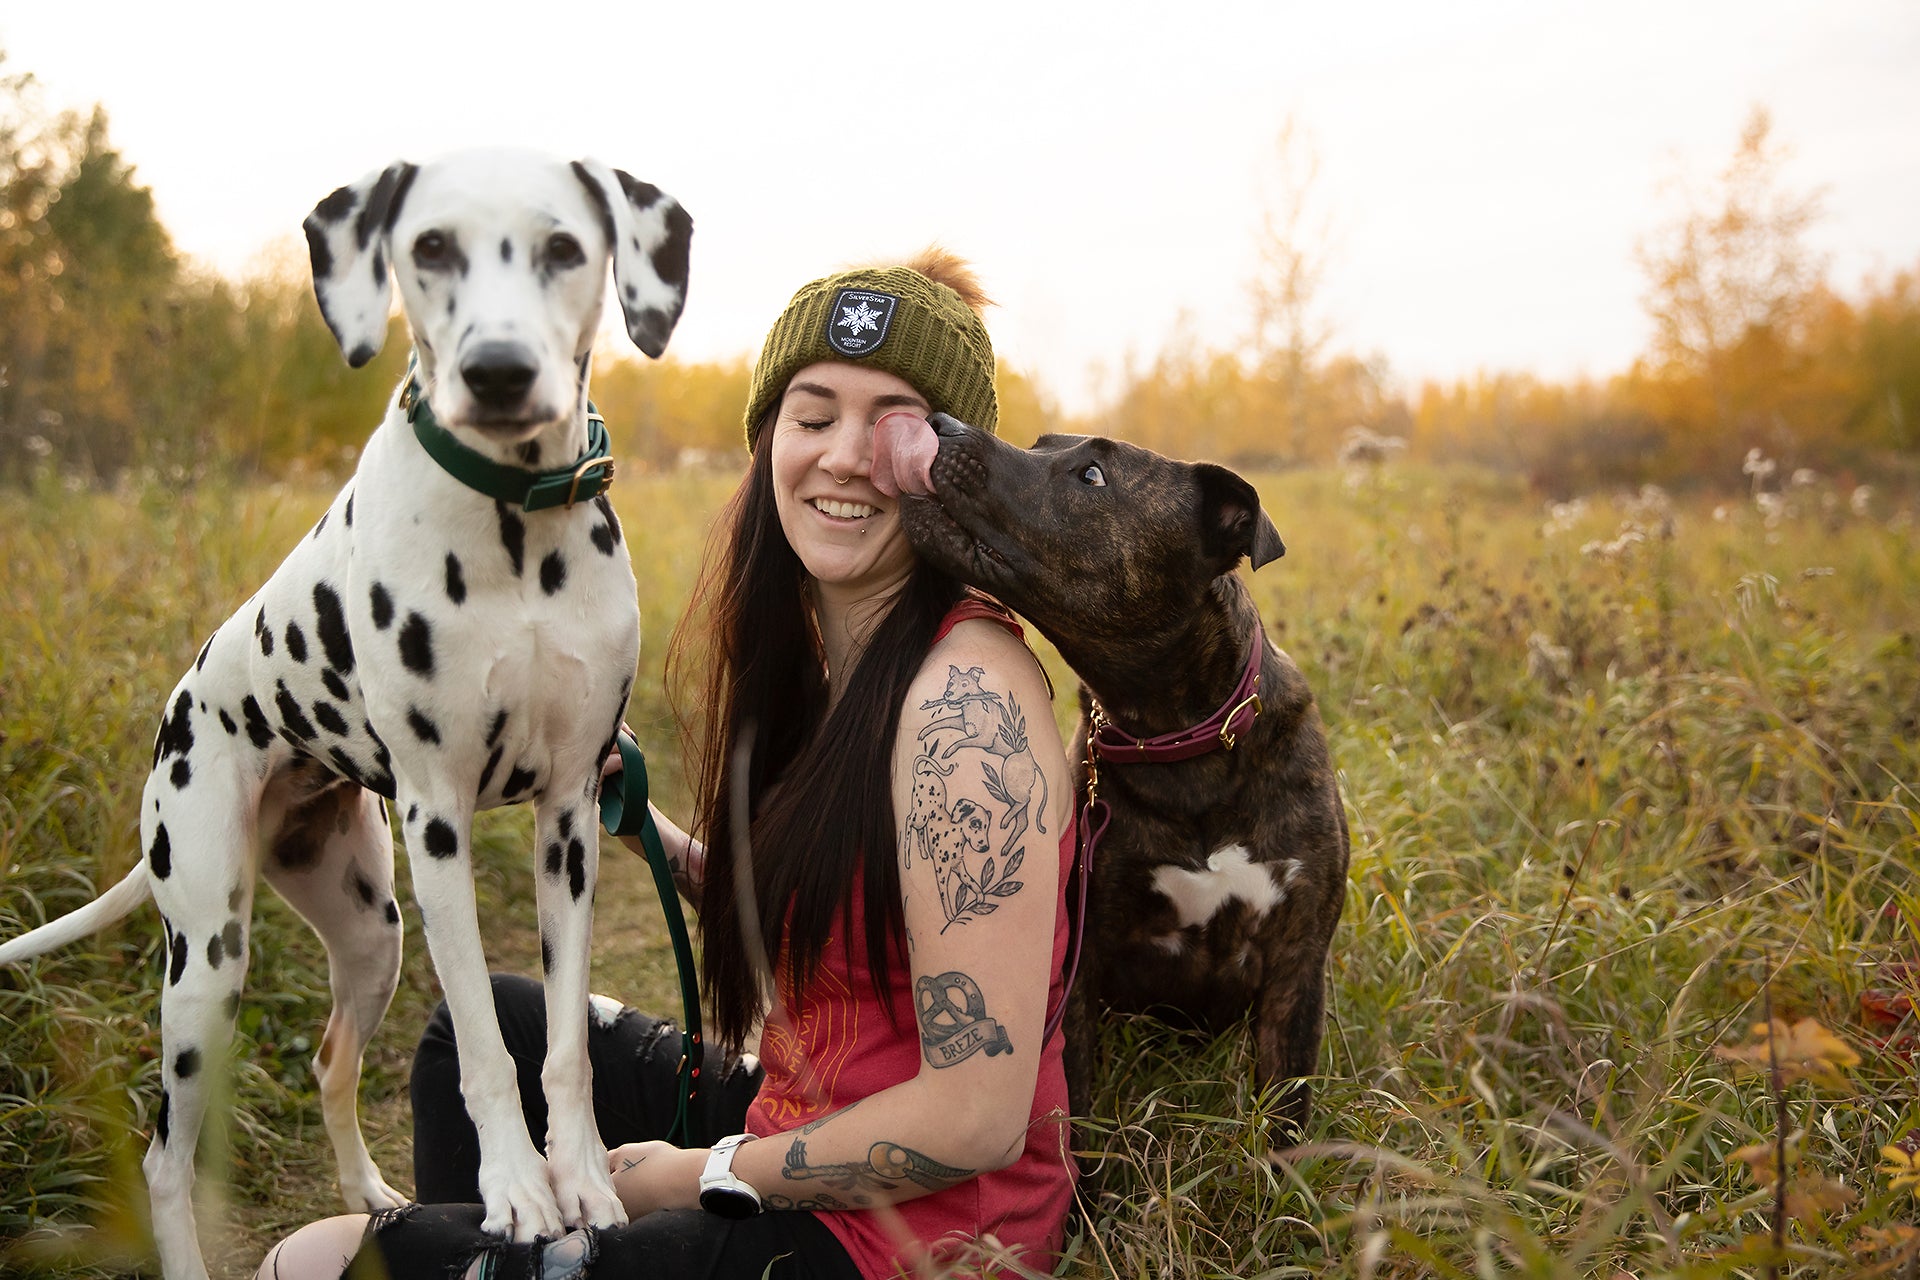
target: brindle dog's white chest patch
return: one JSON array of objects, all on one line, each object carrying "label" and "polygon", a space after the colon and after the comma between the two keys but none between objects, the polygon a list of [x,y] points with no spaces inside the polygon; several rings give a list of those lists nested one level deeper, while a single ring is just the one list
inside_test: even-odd
[{"label": "brindle dog's white chest patch", "polygon": [[1174,906],[1179,927],[1153,940],[1169,954],[1178,954],[1184,947],[1183,930],[1208,923],[1229,901],[1238,900],[1248,905],[1259,919],[1284,900],[1287,888],[1305,872],[1301,861],[1291,859],[1274,867],[1252,863],[1249,850],[1241,844],[1221,846],[1208,857],[1206,870],[1195,870],[1170,864],[1156,868],[1152,880],[1154,888]]}]

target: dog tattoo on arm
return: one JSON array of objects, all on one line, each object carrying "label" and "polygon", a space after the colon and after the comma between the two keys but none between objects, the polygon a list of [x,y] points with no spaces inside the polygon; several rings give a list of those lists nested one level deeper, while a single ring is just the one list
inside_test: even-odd
[{"label": "dog tattoo on arm", "polygon": [[[1044,807],[1048,787],[1032,755],[1021,710],[1011,694],[1003,697],[982,687],[983,668],[950,666],[945,693],[922,704],[922,710],[942,711],[916,735],[925,748],[914,761],[912,798],[902,842],[903,871],[911,872],[920,863],[931,863],[947,927],[992,913],[1003,900],[1017,893],[1024,883],[1014,877],[1025,855],[1019,845],[1030,824],[1045,833],[1044,823],[1032,815],[1034,790],[1038,789]],[[949,800],[948,782],[960,764],[947,762],[960,750],[976,753],[983,794]],[[997,855],[992,855],[995,807],[1000,807],[997,828],[1008,831]],[[942,744],[942,734],[950,729],[959,733]]]}]

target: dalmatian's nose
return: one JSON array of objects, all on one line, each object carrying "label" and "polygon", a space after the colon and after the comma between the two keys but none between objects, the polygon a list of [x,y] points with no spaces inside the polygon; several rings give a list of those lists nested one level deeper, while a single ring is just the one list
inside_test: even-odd
[{"label": "dalmatian's nose", "polygon": [[515,407],[524,399],[536,376],[537,369],[527,351],[518,344],[503,342],[486,342],[474,348],[461,363],[460,373],[476,400],[487,408],[502,409]]}]

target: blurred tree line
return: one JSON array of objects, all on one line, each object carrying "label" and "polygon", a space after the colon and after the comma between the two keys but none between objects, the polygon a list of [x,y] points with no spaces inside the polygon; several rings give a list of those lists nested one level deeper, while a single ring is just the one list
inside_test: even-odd
[{"label": "blurred tree line", "polygon": [[1255,464],[1309,465],[1334,460],[1360,429],[1405,441],[1411,457],[1478,464],[1524,474],[1553,494],[1647,482],[1741,486],[1740,461],[1752,446],[1797,465],[1913,482],[1920,466],[1920,269],[1866,282],[1852,298],[1834,291],[1804,237],[1819,215],[1818,198],[1786,189],[1768,114],[1755,108],[1725,169],[1670,222],[1644,239],[1638,253],[1655,340],[1627,372],[1605,380],[1555,383],[1524,373],[1491,373],[1402,394],[1392,389],[1384,362],[1326,353],[1329,335],[1312,317],[1326,250],[1312,215],[1316,166],[1290,124],[1280,135],[1278,163],[1283,188],[1267,219],[1260,267],[1252,286],[1255,331],[1239,352],[1201,351],[1178,336],[1144,369],[1130,371],[1103,428],[1152,447]]},{"label": "blurred tree line", "polygon": [[[1870,282],[1853,298],[1835,293],[1803,241],[1818,202],[1783,190],[1767,116],[1756,111],[1716,188],[1640,246],[1655,344],[1629,371],[1601,382],[1550,383],[1525,374],[1491,374],[1402,393],[1383,361],[1334,352],[1316,304],[1326,261],[1326,219],[1316,201],[1317,158],[1291,125],[1281,133],[1259,267],[1250,285],[1252,329],[1236,350],[1209,350],[1179,331],[1149,363],[1126,370],[1110,403],[1088,420],[1068,420],[1037,381],[1003,365],[998,376],[1004,434],[1022,444],[1051,429],[1115,434],[1179,456],[1207,456],[1254,468],[1332,462],[1356,428],[1406,441],[1413,456],[1521,471],[1553,493],[1648,480],[1738,483],[1738,460],[1754,445],[1792,464],[1884,474],[1889,459],[1920,463],[1913,418],[1920,409],[1920,271]],[[0,50],[0,482],[53,474],[71,483],[111,483],[132,469],[178,484],[208,475],[342,474],[378,419],[406,358],[401,320],[371,372],[348,370],[313,304],[303,252],[291,242],[235,281],[196,267],[175,249],[148,192],[110,141],[105,113],[48,112],[31,76],[10,70]],[[625,455],[654,466],[738,467],[743,455],[739,417],[750,375],[748,361],[648,363],[611,345],[596,364],[594,394]]]}]

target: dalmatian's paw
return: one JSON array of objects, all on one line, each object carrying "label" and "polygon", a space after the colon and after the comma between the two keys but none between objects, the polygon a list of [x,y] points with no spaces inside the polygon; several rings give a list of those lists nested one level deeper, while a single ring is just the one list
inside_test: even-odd
[{"label": "dalmatian's paw", "polygon": [[603,1151],[596,1163],[549,1161],[549,1168],[555,1198],[562,1216],[569,1226],[611,1227],[627,1224],[628,1216],[613,1188],[606,1170],[607,1159]]},{"label": "dalmatian's paw", "polygon": [[547,1162],[531,1149],[530,1143],[524,1158],[488,1165],[483,1161],[479,1182],[486,1213],[481,1228],[490,1234],[507,1238],[516,1243],[529,1243],[537,1237],[553,1238],[563,1233],[565,1227],[549,1182]]},{"label": "dalmatian's paw", "polygon": [[409,1202],[408,1198],[389,1185],[375,1168],[369,1167],[363,1175],[350,1180],[343,1175],[341,1185],[343,1199],[350,1211],[372,1213],[399,1207]]}]

